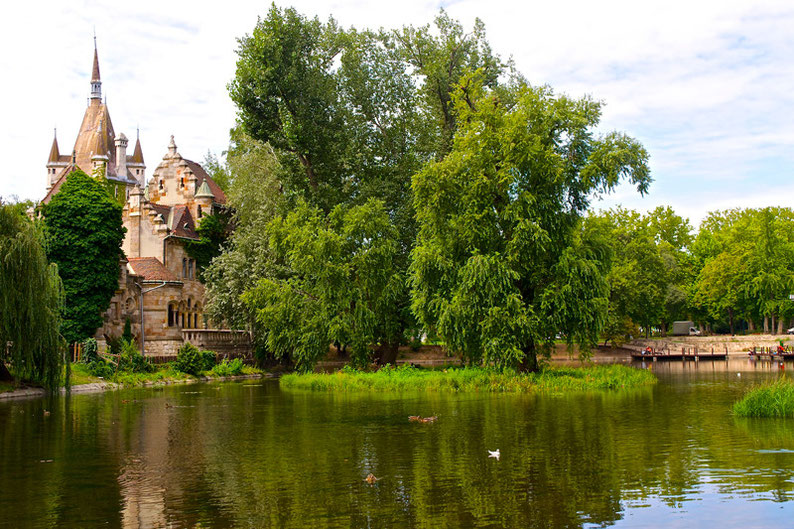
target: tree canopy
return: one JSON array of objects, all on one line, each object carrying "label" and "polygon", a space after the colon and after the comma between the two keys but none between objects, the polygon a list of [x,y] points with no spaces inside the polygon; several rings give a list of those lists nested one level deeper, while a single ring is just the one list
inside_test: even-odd
[{"label": "tree canopy", "polygon": [[64,289],[65,299],[61,329],[62,334],[69,343],[77,342],[92,336],[103,323],[102,314],[108,307],[112,296],[118,287],[121,250],[125,229],[122,224],[122,206],[112,198],[100,179],[90,177],[81,171],[77,170],[68,175],[59,192],[55,194],[50,202],[42,207],[47,237],[47,252],[49,260],[57,265]]},{"label": "tree canopy", "polygon": [[510,102],[484,88],[475,74],[455,92],[452,102],[460,127],[449,155],[441,161],[429,164],[413,178],[419,234],[411,265],[413,309],[427,328],[436,328],[441,338],[472,361],[536,369],[538,353],[560,333],[584,346],[594,343],[606,318],[607,296],[601,243],[578,234],[576,229],[593,193],[609,192],[624,177],[644,193],[650,182],[646,152],[638,142],[618,132],[596,137],[593,130],[599,122],[601,104],[587,98],[579,100],[557,95],[548,87],[517,86]]}]

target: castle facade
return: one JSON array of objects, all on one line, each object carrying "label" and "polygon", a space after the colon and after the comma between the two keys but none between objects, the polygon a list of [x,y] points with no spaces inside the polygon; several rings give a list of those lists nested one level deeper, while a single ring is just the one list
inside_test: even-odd
[{"label": "castle facade", "polygon": [[58,191],[69,173],[79,168],[87,174],[104,174],[119,200],[124,202],[123,223],[127,231],[122,246],[124,256],[120,263],[119,286],[104,316],[104,324],[95,334],[100,344],[109,336],[120,336],[127,319],[131,322],[133,332],[144,354],[162,356],[174,355],[187,336],[203,340],[202,332],[185,332],[206,329],[204,314],[204,286],[198,281],[196,264],[186,251],[186,243],[200,239],[195,228],[202,217],[216,212],[226,204],[226,195],[198,163],[182,157],[172,136],[166,152],[148,180],[139,134],[131,154],[126,154],[129,141],[123,133],[116,135],[107,105],[102,101],[98,54],[95,46],[88,104],[72,152],[61,155],[56,137],[53,141],[46,167],[47,193],[42,202],[47,203]]}]

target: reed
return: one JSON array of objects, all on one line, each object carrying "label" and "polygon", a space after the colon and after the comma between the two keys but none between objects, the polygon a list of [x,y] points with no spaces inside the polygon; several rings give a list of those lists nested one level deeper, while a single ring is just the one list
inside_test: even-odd
[{"label": "reed", "polygon": [[323,391],[435,391],[472,392],[508,392],[517,393],[540,392],[546,393],[628,388],[655,384],[656,378],[651,372],[619,365],[607,366],[569,367],[558,368],[548,367],[536,373],[521,373],[483,368],[450,368],[442,370],[433,370],[403,366],[394,368],[386,367],[374,372],[358,371],[348,367],[334,373],[286,374],[279,379],[282,388]]},{"label": "reed", "polygon": [[745,394],[743,398],[735,403],[733,407],[734,414],[741,417],[786,418],[794,418],[794,382],[785,377],[752,388]]}]

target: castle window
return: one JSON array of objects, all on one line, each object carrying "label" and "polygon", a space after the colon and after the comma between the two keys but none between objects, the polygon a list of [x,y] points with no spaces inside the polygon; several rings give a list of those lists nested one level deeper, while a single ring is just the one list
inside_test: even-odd
[{"label": "castle window", "polygon": [[185,258],[183,258],[182,267],[182,277],[184,278],[188,277],[187,274],[187,269],[188,271],[187,264],[187,259]]},{"label": "castle window", "polygon": [[184,182],[184,177],[182,177],[180,183],[180,187],[183,188],[185,187]]},{"label": "castle window", "polygon": [[194,277],[194,260],[190,259],[188,262],[188,275],[189,279],[193,279]]},{"label": "castle window", "polygon": [[158,186],[160,191],[164,190],[163,189],[163,180],[161,179],[160,178]]},{"label": "castle window", "polygon": [[168,327],[174,327],[178,322],[178,315],[175,304],[172,303],[168,305]]},{"label": "castle window", "polygon": [[198,218],[202,218],[202,210],[201,205],[198,205],[197,208],[197,214]]}]

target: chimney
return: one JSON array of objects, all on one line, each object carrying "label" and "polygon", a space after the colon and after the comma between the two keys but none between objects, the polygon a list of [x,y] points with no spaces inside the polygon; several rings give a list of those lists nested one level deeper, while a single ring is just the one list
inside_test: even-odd
[{"label": "chimney", "polygon": [[115,140],[116,152],[116,175],[121,178],[126,178],[127,174],[127,160],[126,151],[128,140],[122,132]]}]

